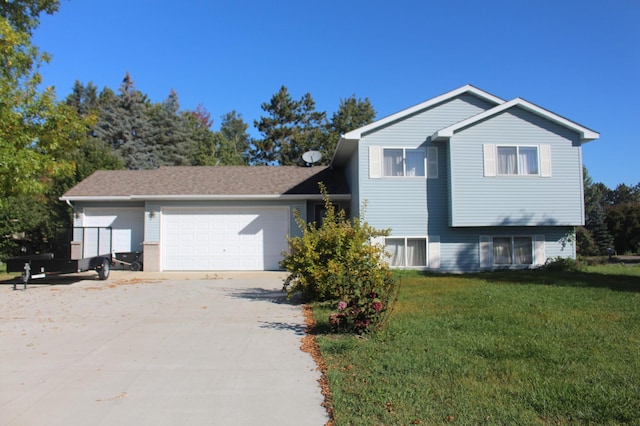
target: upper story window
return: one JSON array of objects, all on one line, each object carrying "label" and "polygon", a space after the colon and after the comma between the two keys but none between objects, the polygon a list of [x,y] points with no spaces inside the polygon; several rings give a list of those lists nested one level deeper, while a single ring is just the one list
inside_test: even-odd
[{"label": "upper story window", "polygon": [[369,146],[369,178],[406,177],[438,178],[439,161],[438,158],[438,147],[434,146],[429,146],[422,148],[406,148],[400,147],[386,148],[378,146]]},{"label": "upper story window", "polygon": [[484,176],[488,177],[505,176],[527,176],[552,177],[551,147],[549,144],[531,145],[514,145],[510,146],[506,145],[483,144]]},{"label": "upper story window", "polygon": [[425,151],[422,149],[392,148],[385,148],[383,151],[383,177],[399,176],[414,177],[425,176]]},{"label": "upper story window", "polygon": [[539,175],[538,160],[538,148],[535,146],[497,146],[497,166],[499,175]]}]

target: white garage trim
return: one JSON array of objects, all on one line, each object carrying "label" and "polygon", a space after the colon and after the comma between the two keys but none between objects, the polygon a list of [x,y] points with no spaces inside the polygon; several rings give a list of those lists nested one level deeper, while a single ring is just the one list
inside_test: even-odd
[{"label": "white garage trim", "polygon": [[[112,243],[111,252],[137,252],[142,250],[142,244],[144,237],[144,208],[124,207],[126,208],[84,208],[82,224],[85,227],[112,227]],[[91,243],[90,239],[85,240],[85,252],[91,253],[95,251],[95,247],[90,247]],[[104,242],[100,241],[101,247]]]},{"label": "white garage trim", "polygon": [[289,234],[290,212],[289,207],[276,207],[255,206],[251,207],[164,207],[161,212],[161,269],[166,271],[175,270],[279,270],[279,262],[282,258],[282,251],[288,248],[287,238]]}]

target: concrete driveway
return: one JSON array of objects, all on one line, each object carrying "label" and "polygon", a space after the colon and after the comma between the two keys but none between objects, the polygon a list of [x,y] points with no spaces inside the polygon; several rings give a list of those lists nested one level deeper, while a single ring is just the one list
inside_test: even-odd
[{"label": "concrete driveway", "polygon": [[305,326],[301,306],[287,301],[280,291],[283,275],[278,273],[230,274],[155,274],[140,272],[113,271],[108,281],[98,281],[91,272],[79,277],[34,282],[25,290],[13,291],[11,285],[0,285],[0,425],[323,425],[328,421],[318,381],[320,375],[310,355],[299,350]]}]

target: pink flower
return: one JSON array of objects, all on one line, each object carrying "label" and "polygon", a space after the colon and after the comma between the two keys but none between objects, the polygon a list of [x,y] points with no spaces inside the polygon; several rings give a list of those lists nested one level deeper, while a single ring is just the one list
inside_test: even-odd
[{"label": "pink flower", "polygon": [[339,311],[341,311],[347,308],[347,303],[343,301],[340,301],[337,307]]},{"label": "pink flower", "polygon": [[381,302],[377,301],[375,302],[373,302],[372,307],[376,312],[380,312],[383,306]]}]

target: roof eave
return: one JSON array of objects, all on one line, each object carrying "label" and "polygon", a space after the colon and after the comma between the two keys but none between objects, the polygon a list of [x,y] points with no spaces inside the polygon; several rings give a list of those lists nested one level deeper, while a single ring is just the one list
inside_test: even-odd
[{"label": "roof eave", "polygon": [[[141,195],[119,196],[66,196],[60,197],[60,201],[79,202],[87,202],[128,201],[231,201],[244,200],[249,201],[272,200],[309,200],[322,199],[322,194],[254,194],[250,195]],[[331,199],[340,200],[351,200],[351,194],[329,194]]]},{"label": "roof eave", "polygon": [[346,138],[344,134],[339,140],[334,151],[330,164],[331,167],[336,166],[342,166],[346,162],[353,151],[354,147],[358,143],[360,139]]},{"label": "roof eave", "polygon": [[359,140],[363,134],[380,127],[408,116],[437,104],[448,100],[465,93],[470,93],[474,95],[497,105],[503,104],[505,100],[468,84],[459,88],[430,99],[426,101],[408,108],[364,126],[347,133],[343,137],[347,139]]},{"label": "roof eave", "polygon": [[582,142],[588,142],[599,138],[600,134],[561,116],[544,109],[521,98],[516,98],[508,102],[502,104],[445,128],[437,131],[431,137],[431,141],[444,141],[450,139],[459,130],[516,106],[524,109],[530,112],[571,130],[579,134]]}]

